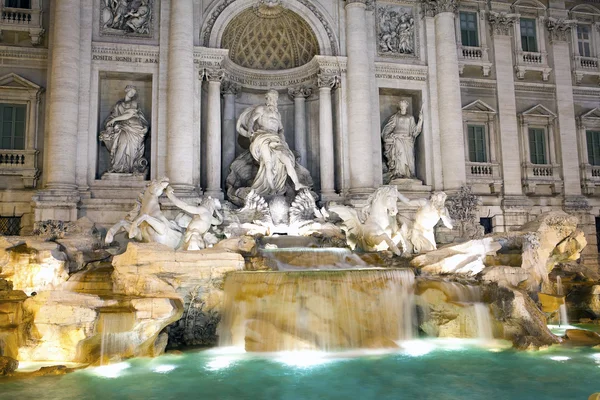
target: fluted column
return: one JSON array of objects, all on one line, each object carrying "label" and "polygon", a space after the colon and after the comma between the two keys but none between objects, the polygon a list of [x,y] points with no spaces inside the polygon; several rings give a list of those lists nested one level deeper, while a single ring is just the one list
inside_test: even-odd
[{"label": "fluted column", "polygon": [[223,184],[229,172],[229,169],[236,156],[236,135],[235,126],[236,122],[235,117],[235,99],[240,90],[240,86],[230,81],[224,81],[221,86],[221,90],[224,99],[223,110],[223,116],[221,140],[221,169],[222,173],[221,180]]},{"label": "fluted column", "polygon": [[351,198],[361,198],[373,191],[373,186],[373,146],[371,118],[370,59],[368,55],[369,47],[367,41],[366,0],[347,0],[345,8],[346,14],[347,89],[348,139],[350,182],[349,194]]},{"label": "fluted column", "polygon": [[442,165],[444,189],[449,190],[457,189],[466,183],[464,137],[463,129],[460,85],[455,28],[455,16],[458,4],[458,0],[421,0],[426,15],[434,15],[435,21],[435,34],[438,96],[441,100],[438,104],[439,123],[441,130]]},{"label": "fluted column", "polygon": [[195,78],[193,58],[193,39],[194,25],[192,0],[180,0],[170,2],[171,11],[169,29],[168,66],[167,110],[167,160],[166,171],[171,183],[176,190],[183,192],[190,192],[194,190],[192,169],[193,161],[193,143],[194,87],[192,83]]},{"label": "fluted column", "polygon": [[56,0],[55,5],[53,26],[51,60],[52,71],[49,75],[48,112],[47,123],[46,166],[46,189],[71,191],[76,189],[76,171],[79,93],[80,35],[80,4],[78,0]]},{"label": "fluted column", "polygon": [[307,168],[307,142],[305,101],[312,93],[312,89],[305,86],[300,86],[298,87],[288,88],[288,95],[294,100],[294,150],[300,154],[300,164],[306,168]]},{"label": "fluted column", "polygon": [[331,92],[339,83],[339,77],[334,75],[328,75],[318,74],[319,100],[319,132],[320,154],[320,170],[321,196],[322,200],[326,200],[331,197],[335,196],[335,178],[333,122],[332,115],[332,105]]},{"label": "fluted column", "polygon": [[208,82],[207,124],[206,149],[206,168],[207,186],[205,194],[218,198],[222,197],[221,184],[221,106],[220,102],[221,84],[224,72],[219,69],[206,69],[203,74]]}]

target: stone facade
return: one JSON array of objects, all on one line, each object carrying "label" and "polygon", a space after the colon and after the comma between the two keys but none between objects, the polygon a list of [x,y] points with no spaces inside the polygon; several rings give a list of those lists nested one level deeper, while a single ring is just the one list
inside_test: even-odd
[{"label": "stone facade", "polygon": [[[596,219],[600,209],[600,6],[584,1],[519,0],[515,2],[463,0],[380,0],[375,3],[367,0],[156,0],[108,2],[104,0],[33,2],[30,9],[5,11],[12,17],[0,20],[0,105],[10,120],[0,154],[0,217],[20,217],[21,233],[31,232],[36,221],[71,221],[84,216],[107,227],[124,217],[148,180],[168,175],[180,198],[197,205],[205,193],[227,201],[225,182],[231,162],[249,146],[235,134],[235,121],[246,107],[260,103],[268,89],[277,89],[286,142],[311,174],[322,200],[360,204],[384,179],[387,169],[380,132],[402,99],[408,103],[408,113],[416,119],[423,108],[423,128],[414,145],[416,177],[398,183],[399,190],[410,198],[425,197],[433,190],[455,191],[467,184],[481,200],[480,218],[489,218],[494,232],[508,231],[547,211],[562,209],[579,216],[588,241],[588,260],[596,261]],[[101,178],[110,166],[110,153],[98,138],[114,105],[123,98],[123,87],[136,86],[138,106],[149,124],[142,157],[149,162],[145,176]]]}]

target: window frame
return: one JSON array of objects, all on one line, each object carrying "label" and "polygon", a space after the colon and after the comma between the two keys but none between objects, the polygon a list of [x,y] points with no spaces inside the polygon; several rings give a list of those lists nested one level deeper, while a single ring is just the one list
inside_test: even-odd
[{"label": "window frame", "polygon": [[[529,162],[533,165],[549,165],[549,153],[547,132],[545,127],[537,126],[528,126],[527,131],[527,139],[529,143]],[[536,141],[536,136],[542,139],[541,146],[539,146],[535,143]],[[532,141],[536,146],[536,150],[532,149]],[[539,154],[537,147],[541,148],[542,154]],[[543,158],[541,163],[539,159],[540,156]],[[533,141],[532,138],[532,133],[533,135]]]},{"label": "window frame", "polygon": [[[600,166],[600,129],[587,129],[583,128],[585,129],[586,142],[588,161],[589,164],[593,166]],[[596,133],[596,140],[592,140],[592,147],[590,144],[590,136],[594,136]],[[596,147],[595,151],[593,146],[595,143],[597,147]]]},{"label": "window frame", "polygon": [[[26,146],[27,118],[27,104],[20,104],[0,102],[0,150],[25,150]],[[10,108],[12,108],[10,119],[10,129],[11,131],[9,135],[5,135],[4,129],[6,121],[5,120],[5,110]],[[23,125],[20,131],[21,137],[21,145],[17,147],[14,142],[18,139],[18,133],[16,128],[19,121]],[[7,137],[10,141],[10,145],[6,148],[3,143]],[[19,109],[22,113],[22,120],[17,120]]]},{"label": "window frame", "polygon": [[[525,52],[537,53],[540,52],[540,48],[538,40],[539,35],[537,23],[537,18],[519,18],[519,34],[521,42],[521,50]],[[529,28],[533,29],[533,37],[528,35],[524,36],[523,31],[523,21],[531,22],[531,26]],[[532,38],[535,49],[533,50],[529,48],[530,44],[529,38]],[[527,50],[525,44],[523,41],[523,37],[528,38],[527,43]]]},{"label": "window frame", "polygon": [[[460,42],[463,46],[472,47],[480,47],[481,44],[479,31],[480,29],[478,21],[479,17],[478,13],[474,11],[461,10],[459,13],[459,22],[460,38]],[[473,38],[470,38],[475,40],[475,44],[470,43],[466,44],[464,40],[464,32],[468,33],[473,34]],[[463,29],[463,22],[468,23],[474,23],[474,31],[467,28]],[[473,16],[473,21],[463,21],[462,16]]]},{"label": "window frame", "polygon": [[[593,25],[584,23],[578,23],[575,30],[574,35],[575,33],[576,48],[579,56],[584,57],[589,57],[587,58],[595,57],[595,53],[593,35],[594,37],[593,30]],[[584,26],[588,31],[588,39],[580,39],[580,30]],[[589,54],[582,54],[581,43],[588,43],[588,48]]]},{"label": "window frame", "polygon": [[[485,124],[481,124],[467,123],[468,162],[489,163],[488,150],[488,143],[487,132]],[[473,133],[473,138],[471,137],[471,133]],[[477,134],[481,135],[479,139]],[[481,141],[480,145],[477,144]]]}]

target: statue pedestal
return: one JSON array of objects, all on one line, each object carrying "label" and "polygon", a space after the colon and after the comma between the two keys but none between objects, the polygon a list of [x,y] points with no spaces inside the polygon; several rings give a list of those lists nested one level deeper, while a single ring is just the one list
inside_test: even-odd
[{"label": "statue pedestal", "polygon": [[432,190],[432,186],[424,185],[422,181],[417,179],[398,178],[390,181],[389,185],[396,186],[398,190],[402,193],[407,192],[412,192],[423,193],[428,196]]},{"label": "statue pedestal", "polygon": [[129,182],[133,181],[138,182],[145,181],[146,172],[142,173],[113,173],[107,172],[102,175],[101,180],[116,181]]}]

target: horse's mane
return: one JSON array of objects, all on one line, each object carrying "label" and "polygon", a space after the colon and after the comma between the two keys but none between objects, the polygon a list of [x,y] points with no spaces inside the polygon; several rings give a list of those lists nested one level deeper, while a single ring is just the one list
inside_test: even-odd
[{"label": "horse's mane", "polygon": [[220,203],[219,200],[209,196],[203,198],[200,204],[203,207],[205,207],[210,210],[214,210],[217,209],[217,205],[218,203],[220,207]]},{"label": "horse's mane", "polygon": [[369,216],[374,203],[379,201],[383,198],[392,197],[396,199],[398,198],[397,187],[388,185],[379,187],[376,191],[370,194],[367,200],[367,204],[360,211],[364,222]]},{"label": "horse's mane", "polygon": [[130,211],[125,219],[130,222],[137,218],[141,209],[143,196],[143,193],[139,193],[137,198],[131,211]]}]

